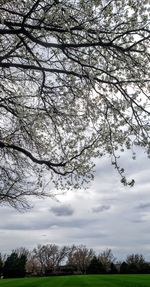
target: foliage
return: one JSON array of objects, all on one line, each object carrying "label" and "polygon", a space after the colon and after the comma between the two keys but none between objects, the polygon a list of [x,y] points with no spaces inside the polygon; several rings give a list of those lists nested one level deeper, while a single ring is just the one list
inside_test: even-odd
[{"label": "foliage", "polygon": [[120,273],[123,274],[127,274],[128,272],[128,265],[125,261],[121,263],[120,269]]},{"label": "foliage", "polygon": [[94,256],[91,261],[87,269],[87,274],[98,274],[105,273],[105,270],[102,264],[98,259],[96,256]]},{"label": "foliage", "polygon": [[136,156],[134,146],[139,145],[145,148],[146,152],[150,155],[149,126],[149,58],[149,37],[150,33],[148,19],[150,12],[150,6],[148,0],[113,0],[107,1],[75,0],[28,0],[24,1],[16,0],[0,0],[0,7],[0,110],[1,115],[0,126],[0,202],[6,202],[16,207],[19,206],[28,207],[25,196],[30,195],[43,196],[49,194],[50,184],[54,183],[55,187],[62,188],[79,187],[93,178],[94,158],[99,158],[105,154],[109,154],[112,163],[118,171],[124,184],[134,185],[134,181],[127,182],[124,172],[117,160],[120,152],[127,148],[132,150],[134,160]]},{"label": "foliage", "polygon": [[26,255],[21,254],[23,255],[18,256],[18,254],[14,252],[12,252],[10,256],[8,256],[5,262],[3,269],[3,274],[5,278],[9,278],[24,277],[26,272],[25,273],[26,258],[27,260]]},{"label": "foliage", "polygon": [[127,264],[132,264],[141,265],[146,262],[145,261],[145,260],[142,254],[130,254],[132,255],[128,255],[126,259]]},{"label": "foliage", "polygon": [[110,268],[110,273],[113,274],[117,274],[118,272],[118,271],[114,263],[112,261]]},{"label": "foliage", "polygon": [[144,258],[142,254],[130,254],[132,255],[128,255],[126,261],[128,265],[128,269],[127,267],[128,273],[145,273],[145,271],[149,269],[149,265],[148,267],[146,263]]},{"label": "foliage", "polygon": [[3,270],[3,261],[1,253],[0,254],[0,276],[2,274]]}]

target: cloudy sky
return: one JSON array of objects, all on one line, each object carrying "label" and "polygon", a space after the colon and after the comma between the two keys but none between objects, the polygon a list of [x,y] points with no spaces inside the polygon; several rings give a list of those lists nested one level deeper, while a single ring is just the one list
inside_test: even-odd
[{"label": "cloudy sky", "polygon": [[31,249],[38,244],[44,244],[53,243],[61,245],[83,244],[99,252],[107,248],[111,248],[115,256],[119,259],[125,258],[127,254],[139,252],[143,254],[146,259],[150,261],[150,176],[149,172],[150,162],[143,153],[142,150],[138,150],[137,160],[132,160],[127,153],[122,154],[121,164],[127,171],[130,178],[134,178],[136,182],[135,186],[131,188],[124,187],[120,182],[120,179],[107,157],[97,161],[95,179],[89,186],[89,190],[83,190],[71,192],[67,192],[66,194],[57,196],[56,199],[35,200],[31,203],[35,206],[30,210],[24,213],[20,213],[12,208],[4,206],[0,206],[0,251],[9,253],[13,249],[17,247],[23,246]]}]

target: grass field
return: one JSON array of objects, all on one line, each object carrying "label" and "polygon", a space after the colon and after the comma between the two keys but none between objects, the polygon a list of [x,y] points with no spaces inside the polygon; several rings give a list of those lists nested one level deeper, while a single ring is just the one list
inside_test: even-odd
[{"label": "grass field", "polygon": [[85,275],[81,276],[72,276],[52,277],[34,278],[12,279],[6,279],[0,280],[0,287],[150,287],[150,275]]}]

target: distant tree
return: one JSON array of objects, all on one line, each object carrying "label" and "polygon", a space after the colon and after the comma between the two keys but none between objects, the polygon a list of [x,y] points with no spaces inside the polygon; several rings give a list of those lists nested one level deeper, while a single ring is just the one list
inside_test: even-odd
[{"label": "distant tree", "polygon": [[5,262],[3,270],[3,274],[5,278],[12,278],[19,277],[16,275],[18,275],[17,271],[18,265],[18,258],[17,254],[13,252],[10,256],[8,256]]},{"label": "distant tree", "polygon": [[123,262],[122,263],[120,267],[120,273],[123,274],[127,274],[128,272],[128,265],[125,261]]},{"label": "distant tree", "polygon": [[18,248],[17,248],[11,251],[17,254],[19,258],[21,255],[25,255],[27,259],[30,253],[28,249],[24,247],[20,247]]},{"label": "distant tree", "polygon": [[17,277],[25,277],[26,273],[26,268],[27,256],[25,254],[21,254],[23,255],[20,255],[20,257],[18,257],[17,271],[18,275]]},{"label": "distant tree", "polygon": [[114,263],[116,259],[115,258],[113,254],[111,249],[107,249],[105,250],[99,254],[98,258],[104,267],[107,273],[108,272],[111,270],[111,263]]},{"label": "distant tree", "polygon": [[94,249],[88,249],[85,245],[81,245],[77,246],[73,245],[69,254],[68,255],[68,259],[67,264],[71,265],[76,268],[77,271],[82,273],[85,274],[86,274],[87,269],[91,261],[91,260],[95,254],[93,250]]},{"label": "distant tree", "polygon": [[60,247],[58,245],[52,244],[49,244],[45,245],[38,245],[37,248],[34,248],[33,253],[33,257],[37,259],[39,261],[41,268],[41,274],[46,274],[44,273],[49,271],[47,270],[51,270],[53,272],[58,269],[59,265],[64,261],[68,254],[69,250],[70,249],[66,246]]},{"label": "distant tree", "polygon": [[45,246],[43,246],[40,244],[39,243],[37,247],[33,249],[33,258],[37,260],[38,260],[40,267],[40,273],[43,275],[45,272],[46,265],[45,260]]},{"label": "distant tree", "polygon": [[41,265],[38,259],[34,257],[31,253],[30,256],[29,255],[26,263],[26,273],[30,275],[41,275]]},{"label": "distant tree", "polygon": [[3,274],[5,278],[9,278],[24,277],[25,275],[26,269],[25,271],[26,261],[26,255],[22,255],[18,256],[18,254],[14,252],[12,252],[10,256],[8,256],[5,262],[3,270]]},{"label": "distant tree", "polygon": [[130,254],[132,255],[128,255],[126,259],[127,264],[132,264],[133,263],[139,265],[143,265],[141,264],[145,263],[145,260],[142,254]]},{"label": "distant tree", "polygon": [[132,264],[128,264],[128,273],[131,274],[135,274],[140,273],[140,270],[139,266],[135,263],[130,263]]},{"label": "distant tree", "polygon": [[105,270],[102,264],[99,259],[95,256],[94,256],[91,261],[88,267],[87,268],[87,274],[98,274],[105,273]]},{"label": "distant tree", "polygon": [[[17,248],[13,250],[12,249],[12,254],[14,251],[15,255],[16,253],[20,261],[19,266],[18,272],[22,273],[22,276],[19,277],[24,277],[26,269],[26,265],[28,261],[28,259],[30,255],[30,253],[28,249],[24,247],[20,247],[18,248]],[[21,268],[24,267],[21,265],[24,265],[24,259],[25,261],[25,268]]]},{"label": "distant tree", "polygon": [[118,272],[118,271],[114,263],[112,262],[110,266],[110,273],[113,274],[117,274]]},{"label": "distant tree", "polygon": [[4,264],[1,253],[0,254],[0,276],[3,272],[3,266]]},{"label": "distant tree", "polygon": [[150,263],[146,262],[145,263],[144,262],[140,268],[140,273],[145,274],[149,274],[150,272]]},{"label": "distant tree", "polygon": [[128,255],[126,261],[128,265],[128,272],[131,273],[141,273],[143,269],[143,267],[145,264],[146,263],[144,258],[142,254],[130,254],[132,255]]}]

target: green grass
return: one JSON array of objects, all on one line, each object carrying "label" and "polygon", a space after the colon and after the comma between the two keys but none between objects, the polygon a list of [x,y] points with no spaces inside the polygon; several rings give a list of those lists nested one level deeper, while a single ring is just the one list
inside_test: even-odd
[{"label": "green grass", "polygon": [[85,275],[81,276],[72,276],[52,277],[34,278],[12,279],[4,279],[0,280],[0,287],[150,287],[150,275]]}]

